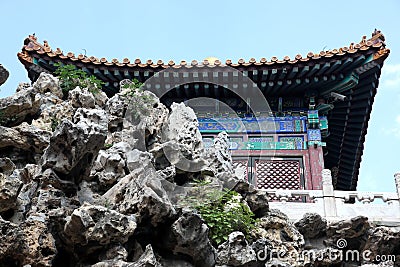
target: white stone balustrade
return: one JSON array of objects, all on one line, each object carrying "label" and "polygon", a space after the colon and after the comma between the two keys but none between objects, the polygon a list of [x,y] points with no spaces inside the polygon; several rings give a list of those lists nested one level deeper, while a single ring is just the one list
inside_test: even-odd
[{"label": "white stone balustrade", "polygon": [[[344,191],[334,190],[332,183],[331,171],[326,169],[322,171],[322,182],[323,186],[322,190],[291,190],[275,189],[265,190],[269,196],[276,197],[277,201],[271,201],[269,204],[270,208],[274,208],[279,209],[288,215],[290,219],[294,221],[300,219],[305,213],[310,212],[318,213],[329,221],[336,221],[361,215],[368,217],[370,221],[379,225],[400,226],[400,173],[395,173],[395,180],[397,193],[393,192],[370,192]],[[305,202],[287,202],[294,197],[300,197],[306,200]]]}]

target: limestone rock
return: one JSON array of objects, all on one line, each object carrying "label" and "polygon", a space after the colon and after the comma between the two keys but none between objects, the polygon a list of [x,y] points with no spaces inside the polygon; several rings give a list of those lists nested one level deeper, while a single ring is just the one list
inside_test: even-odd
[{"label": "limestone rock", "polygon": [[63,94],[62,90],[59,86],[59,79],[48,73],[44,72],[42,72],[36,81],[33,85],[33,89],[34,87],[39,93],[44,94],[47,92],[49,92],[54,95],[61,99],[63,98]]},{"label": "limestone rock", "polygon": [[9,76],[9,71],[8,73],[7,69],[4,68],[2,64],[0,64],[0,86],[5,83]]},{"label": "limestone rock", "polygon": [[20,125],[12,128],[9,128],[0,126],[0,148],[10,147],[14,147],[26,151],[30,151],[34,153],[42,153],[49,143],[51,134],[50,132],[42,130],[34,126],[28,124],[25,122]]},{"label": "limestone rock", "polygon": [[35,266],[52,266],[52,262],[56,255],[57,251],[54,238],[49,232],[47,226],[44,222],[29,219],[22,224],[18,225],[5,221],[0,218],[0,262],[6,266],[24,266],[28,265]]},{"label": "limestone rock", "polygon": [[248,205],[250,209],[255,215],[258,218],[260,218],[267,215],[269,211],[268,198],[268,197],[267,193],[259,190],[254,189],[250,189],[245,195],[245,200]]},{"label": "limestone rock", "polygon": [[0,173],[4,174],[5,175],[11,175],[15,169],[16,168],[15,164],[8,158],[7,157],[3,158],[0,158]]},{"label": "limestone rock", "polygon": [[138,139],[137,146],[136,148],[140,150],[150,150],[153,144],[160,142],[162,128],[166,122],[168,117],[168,110],[153,93],[143,90],[137,90],[133,91],[128,89],[121,93],[126,97],[128,104],[124,119],[128,124],[133,126],[133,133],[132,137]]},{"label": "limestone rock", "polygon": [[90,179],[91,180],[95,179],[99,183],[99,187],[105,190],[107,190],[119,180],[127,174],[127,164],[126,160],[128,152],[132,149],[128,143],[121,142],[114,144],[109,148],[105,150],[100,150],[91,170]]},{"label": "limestone rock", "polygon": [[122,91],[109,99],[105,107],[106,111],[109,115],[109,129],[110,133],[108,139],[117,142],[126,142],[132,145],[136,148],[142,151],[146,151],[148,146],[150,146],[154,143],[159,142],[161,129],[168,116],[168,110],[159,100],[155,95],[150,92],[146,91],[126,89],[122,89]]},{"label": "limestone rock", "polygon": [[169,162],[170,164],[183,171],[190,172],[197,172],[202,170],[207,166],[207,162],[202,157],[204,152],[201,135],[198,126],[197,118],[193,110],[185,105],[184,103],[173,103],[171,107],[171,112],[167,120],[164,124],[162,131],[162,144],[152,148],[151,152],[155,155],[156,167],[158,163],[160,169],[170,166],[167,164],[163,165],[162,162]]},{"label": "limestone rock", "polygon": [[117,244],[110,246],[107,250],[103,255],[100,255],[100,259],[103,260],[111,260],[116,261],[120,260],[122,261],[126,261],[128,256],[128,252],[125,247],[120,244]]},{"label": "limestone rock", "polygon": [[167,236],[164,240],[165,246],[175,254],[182,254],[187,255],[192,258],[196,266],[210,267],[215,265],[216,252],[208,238],[209,230],[207,226],[199,216],[190,211],[186,210],[172,225]]},{"label": "limestone rock", "polygon": [[127,102],[126,104],[124,100],[125,100],[124,96],[120,94],[117,94],[112,97],[106,102],[105,109],[107,113],[109,116],[109,122],[108,127],[110,131],[111,132],[118,131],[122,130],[122,125],[125,114],[127,107]]},{"label": "limestone rock", "polygon": [[92,93],[86,88],[82,89],[78,87],[68,92],[68,98],[74,108],[95,108],[95,99]]},{"label": "limestone rock", "polygon": [[385,262],[381,262],[377,264],[362,264],[361,267],[392,267],[396,266],[394,262],[390,261],[383,261]]},{"label": "limestone rock", "polygon": [[64,175],[65,180],[75,179],[76,182],[89,175],[91,165],[97,156],[99,150],[103,147],[106,136],[106,116],[104,111],[100,110],[96,110],[78,109],[74,117],[74,123],[68,120],[63,120],[60,126],[56,130],[50,140],[50,143],[45,152],[42,158],[43,162],[43,169],[51,168],[58,173]]},{"label": "limestone rock", "polygon": [[218,247],[218,251],[217,264],[221,265],[238,266],[250,266],[257,261],[256,254],[252,247],[248,245],[248,243],[243,233],[239,232],[232,232],[229,236],[227,241],[222,244]]},{"label": "limestone rock", "polygon": [[17,197],[15,204],[14,213],[10,220],[10,221],[18,224],[24,221],[27,213],[31,206],[31,202],[37,191],[38,187],[38,182],[33,180],[33,178],[39,170],[37,165],[32,164],[28,164],[22,169],[16,169],[13,174],[23,183]]},{"label": "limestone rock", "polygon": [[102,196],[109,200],[113,208],[124,214],[137,214],[138,223],[143,220],[149,220],[152,225],[155,226],[167,219],[171,219],[175,216],[176,212],[161,182],[160,178],[157,174],[154,168],[151,167],[151,155],[146,152],[138,152],[136,159],[140,159],[141,165],[137,164],[138,168],[130,170],[132,172],[120,180]]},{"label": "limestone rock", "polygon": [[10,175],[7,175],[3,173],[0,173],[0,212],[6,211],[15,208],[16,204],[16,200],[17,198],[22,185],[22,182],[16,174],[14,173]]},{"label": "limestone rock", "polygon": [[[159,261],[154,253],[153,249],[151,245],[147,245],[145,251],[137,261],[133,262],[128,262],[121,260],[108,260],[96,263],[96,264],[90,266],[95,267],[160,267],[167,266],[169,265],[162,265]],[[170,265],[170,266],[174,266],[175,267],[175,265]]]},{"label": "limestone rock", "polygon": [[41,96],[37,94],[37,90],[31,87],[25,89],[18,92],[11,96],[4,98],[0,98],[1,121],[0,125],[6,125],[8,126],[13,125],[17,125],[26,119],[27,117],[32,116],[38,113],[41,103]]},{"label": "limestone rock", "polygon": [[110,244],[115,242],[124,244],[134,232],[136,225],[135,217],[123,215],[113,210],[108,209],[102,206],[95,206],[86,203],[79,208],[75,210],[65,224],[64,232],[74,244],[86,245],[93,242],[102,245]]},{"label": "limestone rock", "polygon": [[319,237],[325,235],[326,231],[327,224],[326,220],[316,213],[307,213],[305,214],[304,214],[303,218],[296,222],[295,225],[301,234],[306,238],[310,238],[310,239]]},{"label": "limestone rock", "polygon": [[266,263],[265,266],[266,267],[291,267],[294,266],[289,263],[285,262],[284,262],[280,260],[276,259],[272,259],[272,260]]},{"label": "limestone rock", "polygon": [[295,258],[299,255],[300,249],[304,246],[305,242],[303,236],[299,232],[295,226],[291,223],[286,215],[279,211],[272,208],[265,217],[260,218],[258,222],[256,222],[255,227],[251,232],[251,236],[255,239],[261,239],[263,238],[269,240],[272,247],[275,251],[279,251],[282,255],[281,254],[281,259],[289,262],[294,265],[295,261]]},{"label": "limestone rock", "polygon": [[370,227],[367,217],[362,216],[358,216],[350,219],[332,223],[328,225],[326,231],[327,239],[325,240],[325,244],[333,247],[337,247],[339,240],[341,239],[346,241],[346,249],[358,249],[362,248],[365,238],[360,237],[365,237]]},{"label": "limestone rock", "polygon": [[151,245],[147,245],[145,251],[139,259],[132,265],[130,266],[135,267],[162,267],[155,255],[153,249]]},{"label": "limestone rock", "polygon": [[[368,251],[369,253],[368,255],[370,260],[377,258],[378,255],[395,255],[395,262],[397,265],[400,261],[400,231],[399,229],[380,226],[381,227],[371,228],[368,231],[368,237],[365,245],[363,249],[364,251]],[[381,265],[384,266],[392,266],[390,265]]]},{"label": "limestone rock", "polygon": [[63,119],[67,119],[72,121],[75,110],[71,103],[67,101],[63,101],[57,97],[53,95],[47,95],[47,94],[41,97],[40,115],[36,119],[32,120],[32,124],[44,130],[53,131],[58,127]]},{"label": "limestone rock", "polygon": [[213,146],[207,149],[207,153],[210,160],[210,166],[214,173],[217,174],[223,172],[233,173],[233,167],[231,153],[229,149],[230,146],[229,141],[229,135],[225,132],[220,132],[214,140]]}]

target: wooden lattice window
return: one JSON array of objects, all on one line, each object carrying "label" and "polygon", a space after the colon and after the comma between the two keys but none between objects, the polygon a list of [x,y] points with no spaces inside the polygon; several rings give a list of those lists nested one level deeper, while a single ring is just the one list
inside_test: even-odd
[{"label": "wooden lattice window", "polygon": [[295,189],[293,190],[301,189],[301,182],[300,161],[296,160],[271,160],[255,159],[255,173],[256,179],[255,179],[257,188],[264,189]]}]

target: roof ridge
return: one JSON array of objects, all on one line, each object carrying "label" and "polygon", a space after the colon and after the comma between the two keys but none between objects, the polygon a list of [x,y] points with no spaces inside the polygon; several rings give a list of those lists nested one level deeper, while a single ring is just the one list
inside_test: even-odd
[{"label": "roof ridge", "polygon": [[202,61],[193,60],[189,63],[183,59],[179,63],[172,60],[165,62],[160,59],[155,62],[149,59],[143,62],[138,58],[131,62],[128,58],[124,58],[121,62],[115,58],[110,61],[103,57],[99,59],[97,57],[80,54],[76,57],[73,52],[67,52],[65,55],[60,48],[52,49],[46,40],[43,41],[43,44],[39,43],[35,34],[29,35],[24,41],[24,45],[21,52],[17,54],[22,63],[32,63],[32,59],[30,53],[35,52],[39,54],[45,54],[51,58],[69,59],[72,61],[79,61],[83,63],[91,63],[97,65],[114,66],[123,66],[132,67],[136,66],[141,67],[164,68],[172,67],[177,68],[184,67],[189,68],[195,66],[205,66],[212,67],[225,65],[234,67],[243,66],[285,64],[283,63],[293,64],[299,62],[309,61],[313,59],[328,58],[335,56],[341,56],[347,54],[352,54],[360,51],[364,51],[373,48],[379,48],[374,57],[374,59],[389,55],[390,50],[385,48],[385,39],[380,30],[375,29],[371,38],[367,40],[364,35],[359,43],[352,43],[348,46],[341,47],[337,49],[323,50],[318,53],[308,52],[304,58],[301,54],[297,54],[293,59],[286,55],[281,60],[274,56],[269,61],[263,57],[258,62],[255,58],[251,58],[247,63],[243,58],[239,59],[237,63],[233,63],[231,59],[226,59],[224,64],[222,61],[218,60],[211,64],[206,58]]}]

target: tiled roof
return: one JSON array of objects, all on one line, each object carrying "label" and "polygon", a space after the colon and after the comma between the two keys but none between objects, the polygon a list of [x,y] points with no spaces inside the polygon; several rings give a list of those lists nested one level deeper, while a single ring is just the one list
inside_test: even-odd
[{"label": "tiled roof", "polygon": [[258,61],[253,57],[247,62],[243,59],[239,59],[236,63],[229,59],[224,62],[217,60],[211,64],[207,59],[201,61],[193,60],[189,63],[184,60],[177,62],[172,61],[164,62],[160,60],[155,61],[151,60],[142,61],[141,59],[136,59],[132,61],[126,57],[120,61],[115,58],[109,61],[105,58],[100,58],[92,56],[89,57],[82,54],[76,55],[71,52],[64,53],[60,48],[52,49],[46,40],[42,44],[37,41],[37,38],[34,34],[25,39],[22,51],[18,53],[18,57],[24,65],[32,63],[32,58],[31,53],[36,53],[40,55],[46,55],[50,58],[65,60],[71,60],[72,62],[91,63],[95,65],[113,66],[120,67],[137,67],[144,68],[165,69],[170,67],[175,68],[189,68],[193,66],[203,67],[225,66],[223,65],[235,67],[246,66],[266,66],[286,64],[293,64],[327,58],[338,57],[356,53],[362,51],[373,49],[376,50],[375,59],[387,56],[391,50],[385,48],[384,38],[380,31],[375,31],[369,40],[364,35],[359,43],[352,43],[348,46],[330,50],[322,51],[318,53],[309,52],[304,57],[298,53],[292,60],[288,55],[281,59],[273,57],[269,60],[262,58]]}]

